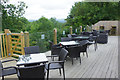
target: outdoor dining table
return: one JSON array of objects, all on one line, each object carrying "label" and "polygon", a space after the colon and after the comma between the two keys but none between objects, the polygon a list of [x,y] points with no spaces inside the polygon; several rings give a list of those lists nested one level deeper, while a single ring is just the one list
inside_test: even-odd
[{"label": "outdoor dining table", "polygon": [[72,40],[88,40],[89,38],[89,36],[76,36],[78,37],[73,37]]},{"label": "outdoor dining table", "polygon": [[67,41],[63,42],[58,42],[64,46],[70,46],[75,45],[79,45],[79,42],[75,41]]},{"label": "outdoor dining table", "polygon": [[45,54],[43,53],[39,53],[35,54],[31,54],[23,55],[19,56],[19,59],[17,63],[17,66],[25,65],[34,64],[44,63],[48,62],[48,60]]}]

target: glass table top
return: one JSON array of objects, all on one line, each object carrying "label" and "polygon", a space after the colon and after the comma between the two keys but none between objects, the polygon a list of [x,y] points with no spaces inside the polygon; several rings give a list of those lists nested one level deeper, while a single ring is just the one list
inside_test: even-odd
[{"label": "glass table top", "polygon": [[49,60],[45,57],[47,56],[43,53],[36,53],[38,54],[33,54],[23,55],[19,56],[19,61],[18,59],[17,65],[23,65],[27,64],[38,63],[47,62]]}]

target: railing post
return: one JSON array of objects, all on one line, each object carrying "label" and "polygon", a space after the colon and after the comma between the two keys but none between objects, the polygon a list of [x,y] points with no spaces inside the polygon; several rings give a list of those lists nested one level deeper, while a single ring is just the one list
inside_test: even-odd
[{"label": "railing post", "polygon": [[25,47],[29,47],[29,32],[25,31],[24,34],[25,43]]},{"label": "railing post", "polygon": [[6,59],[6,52],[5,41],[5,34],[3,34],[3,42],[2,40],[4,49],[4,55]]},{"label": "railing post", "polygon": [[72,25],[70,28],[70,34],[72,34]]},{"label": "railing post", "polygon": [[22,55],[26,54],[24,52],[25,43],[24,45],[24,34],[21,30],[21,46],[22,50],[21,48],[22,54]]},{"label": "railing post", "polygon": [[11,34],[10,36],[11,31],[10,33],[9,29],[5,29],[5,31],[4,29],[5,33],[6,45],[7,53],[7,57],[10,57],[11,55],[11,51],[10,44],[11,46],[10,41]]},{"label": "railing post", "polygon": [[4,57],[3,54],[2,42],[1,33],[0,35],[0,42],[1,52],[0,57],[4,58],[2,57]]},{"label": "railing post", "polygon": [[57,30],[58,29],[54,28],[54,44],[57,44]]},{"label": "railing post", "polygon": [[80,32],[82,32],[82,26],[80,26]]},{"label": "railing post", "polygon": [[86,31],[88,32],[89,30],[89,26],[87,25]]}]

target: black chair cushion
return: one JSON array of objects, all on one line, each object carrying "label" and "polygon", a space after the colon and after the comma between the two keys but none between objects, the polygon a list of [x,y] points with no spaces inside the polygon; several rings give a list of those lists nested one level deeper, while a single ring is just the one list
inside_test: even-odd
[{"label": "black chair cushion", "polygon": [[[52,63],[51,65],[50,63],[49,69],[55,69],[62,68],[62,65],[58,63]],[[47,63],[45,67],[46,67],[47,70],[48,68],[48,64]]]},{"label": "black chair cushion", "polygon": [[61,42],[66,41],[71,41],[72,39],[68,37],[61,37]]},{"label": "black chair cushion", "polygon": [[24,47],[25,54],[29,54],[40,53],[39,46],[31,46],[27,47]]},{"label": "black chair cushion", "polygon": [[6,69],[2,71],[2,76],[8,76],[6,75],[16,74],[16,69],[12,68],[14,69],[10,68],[12,69]]},{"label": "black chair cushion", "polygon": [[32,78],[36,80],[38,78],[44,78],[45,74],[45,68],[44,70],[45,66],[46,65],[38,65],[36,66],[22,67],[18,67],[18,77],[21,78],[26,78],[28,80],[28,78]]},{"label": "black chair cushion", "polygon": [[97,43],[106,44],[108,41],[108,34],[103,33],[99,33],[99,35],[97,39]]},{"label": "black chair cushion", "polygon": [[68,34],[68,37],[71,38],[72,38],[71,34]]},{"label": "black chair cushion", "polygon": [[97,36],[98,34],[98,32],[97,31],[93,31],[93,36]]},{"label": "black chair cushion", "polygon": [[62,48],[61,46],[60,48],[60,44],[55,44],[57,45],[52,45],[51,54],[52,55],[59,55],[60,52]]}]

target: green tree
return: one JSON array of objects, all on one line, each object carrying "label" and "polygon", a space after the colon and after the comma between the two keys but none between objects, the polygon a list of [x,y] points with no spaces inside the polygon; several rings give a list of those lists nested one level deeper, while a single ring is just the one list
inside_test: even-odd
[{"label": "green tree", "polygon": [[9,29],[14,32],[17,32],[25,29],[23,28],[26,26],[24,26],[26,23],[27,21],[28,23],[27,19],[24,18],[23,15],[25,12],[25,10],[27,7],[24,2],[18,2],[19,4],[17,6],[12,4],[8,4],[7,0],[2,0],[2,29],[4,30],[5,29]]},{"label": "green tree", "polygon": [[67,25],[73,26],[74,29],[80,26],[82,26],[91,25],[96,23],[101,20],[120,20],[120,15],[119,17],[118,12],[120,8],[120,4],[117,2],[77,2],[72,6],[69,16],[68,14],[66,21],[67,19]]}]

